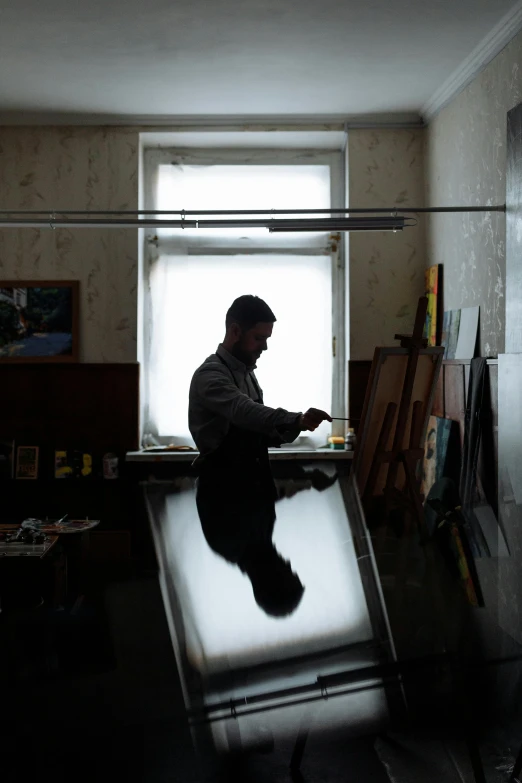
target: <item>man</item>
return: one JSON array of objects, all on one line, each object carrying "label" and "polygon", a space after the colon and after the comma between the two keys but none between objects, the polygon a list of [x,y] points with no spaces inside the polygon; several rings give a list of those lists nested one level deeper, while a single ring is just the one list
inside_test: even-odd
[{"label": "man", "polygon": [[198,476],[197,505],[204,535],[211,548],[230,562],[236,563],[251,580],[256,601],[271,616],[284,616],[294,611],[301,599],[304,589],[299,579],[275,549],[272,542],[276,494],[269,463],[268,447],[293,442],[303,430],[313,431],[324,421],[331,421],[331,417],[323,411],[311,407],[306,413],[289,412],[281,408],[273,409],[264,405],[262,392],[254,373],[257,362],[267,347],[276,318],[266,303],[256,296],[242,296],[235,300],[226,316],[226,334],[223,342],[193,375],[189,397],[189,427],[200,454],[194,464]]}]

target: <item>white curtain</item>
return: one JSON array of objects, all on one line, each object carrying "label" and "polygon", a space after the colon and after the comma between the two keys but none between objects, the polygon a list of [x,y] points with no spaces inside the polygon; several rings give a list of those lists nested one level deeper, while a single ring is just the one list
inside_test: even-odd
[{"label": "white curtain", "polygon": [[[329,208],[331,203],[330,194],[330,168],[325,165],[193,165],[159,165],[154,209],[218,210],[304,209]],[[324,233],[301,233],[269,235],[265,228],[183,229],[163,228],[158,230],[159,239],[179,238],[193,246],[218,246],[224,243],[251,247],[274,244],[295,247],[324,247]],[[232,216],[203,216],[202,220],[219,219],[232,219]],[[281,217],[288,218],[300,216],[286,215]],[[174,214],[173,218],[178,219],[180,215]]]},{"label": "white curtain", "polygon": [[[270,234],[266,229],[241,228],[204,230],[160,229],[150,251],[145,300],[144,413],[143,433],[154,435],[157,440],[192,445],[188,424],[188,391],[193,372],[224,338],[225,314],[235,297],[252,293],[265,299],[278,318],[268,351],[261,359],[257,374],[267,405],[299,412],[313,406],[330,410],[332,389],[332,318],[331,257],[324,254],[325,233]],[[330,204],[330,170],[328,165],[297,164],[181,165],[175,163],[158,165],[150,179],[150,207],[154,209],[219,210],[328,208]],[[324,445],[331,428],[325,424],[312,436],[310,445]]]}]

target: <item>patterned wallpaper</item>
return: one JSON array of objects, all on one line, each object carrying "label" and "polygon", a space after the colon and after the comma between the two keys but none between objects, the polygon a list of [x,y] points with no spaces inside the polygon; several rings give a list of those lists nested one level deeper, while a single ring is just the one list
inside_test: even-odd
[{"label": "patterned wallpaper", "polygon": [[[479,205],[504,204],[505,196],[507,112],[522,101],[522,33],[517,36],[461,94],[432,121],[426,132],[426,202],[428,206]],[[437,215],[427,218],[427,254],[429,263],[442,263],[444,267],[444,309],[481,305],[481,356],[495,357],[504,350],[505,328],[504,286],[505,282],[505,216],[501,213]]]},{"label": "patterned wallpaper", "polygon": [[[80,229],[64,230],[4,229],[0,231],[0,279],[79,279],[81,283],[80,354],[82,361],[127,362],[137,359],[138,291],[138,241],[136,229]],[[39,209],[138,209],[139,149],[139,129],[86,127],[0,128],[0,208]],[[371,358],[375,345],[392,343],[394,332],[411,329],[417,297],[422,293],[424,260],[422,226],[394,235],[376,233],[350,236],[350,306],[351,358]],[[350,203],[360,206],[420,205],[423,197],[421,131],[389,130],[374,131],[356,130],[349,133]]]},{"label": "patterned wallpaper", "polygon": [[[385,232],[349,234],[350,359],[372,359],[375,346],[394,345],[394,334],[412,330],[418,297],[424,294],[425,245],[424,220],[421,216],[417,226],[395,234]],[[423,157],[423,130],[352,130],[349,134],[349,205],[354,207],[422,207],[424,202]]]},{"label": "patterned wallpaper", "polygon": [[[133,229],[0,229],[0,279],[79,279],[81,288],[80,331],[80,360],[88,362],[129,362],[137,359],[137,230]],[[59,127],[0,128],[0,209],[138,209],[138,132],[123,128],[73,128]]]}]

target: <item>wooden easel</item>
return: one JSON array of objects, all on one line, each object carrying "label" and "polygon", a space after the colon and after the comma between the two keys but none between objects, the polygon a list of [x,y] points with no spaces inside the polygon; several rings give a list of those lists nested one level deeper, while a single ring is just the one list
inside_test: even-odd
[{"label": "wooden easel", "polygon": [[[429,412],[438,375],[442,361],[442,348],[427,348],[427,341],[423,336],[428,303],[427,297],[420,297],[412,335],[395,335],[395,339],[400,340],[400,352],[407,360],[401,388],[396,390],[395,401],[387,403],[377,441],[371,457],[363,497],[363,507],[367,510],[378,496],[384,502],[379,509],[379,531],[376,535],[375,549],[377,554],[383,548],[388,529],[391,510],[397,508],[406,512],[406,525],[412,518],[416,525],[425,558],[429,591],[434,609],[434,620],[444,650],[446,646],[443,600],[438,583],[437,559],[425,524],[419,465],[424,457],[423,429]],[[400,606],[408,574],[409,549],[406,539],[399,549],[395,570],[395,588],[394,604],[397,617],[401,617]],[[436,365],[428,388],[424,385],[421,399],[413,399],[420,356],[432,353],[432,358]],[[381,496],[375,492],[383,465],[389,465]],[[404,483],[398,487],[398,473],[401,466],[404,472]],[[411,418],[409,439],[405,446],[405,433],[411,413]],[[395,428],[390,449],[389,444],[395,421]],[[371,397],[367,406],[371,408]]]},{"label": "wooden easel", "polygon": [[[424,449],[419,445],[422,433],[424,401],[419,400],[412,402],[413,391],[419,356],[419,351],[427,346],[427,341],[423,336],[428,303],[427,297],[420,297],[412,335],[395,335],[395,339],[400,340],[400,346],[408,351],[407,365],[399,405],[392,402],[388,403],[367,480],[363,500],[364,505],[373,497],[379,473],[383,464],[389,464],[383,496],[384,500],[384,522],[388,518],[391,508],[398,506],[410,511],[417,524],[422,541],[425,537],[423,503],[418,475],[418,466],[424,455]],[[408,447],[404,448],[403,437],[411,407],[412,413],[409,443]],[[401,490],[396,488],[398,469],[402,463],[406,479]],[[397,421],[391,450],[386,449],[397,413]]]}]

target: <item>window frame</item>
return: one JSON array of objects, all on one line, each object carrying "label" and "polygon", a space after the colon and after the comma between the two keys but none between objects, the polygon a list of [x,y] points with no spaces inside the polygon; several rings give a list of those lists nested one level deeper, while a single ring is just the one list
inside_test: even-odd
[{"label": "window frame", "polygon": [[[247,255],[268,254],[329,255],[331,259],[332,307],[332,415],[346,418],[347,402],[346,342],[345,327],[347,322],[346,303],[346,255],[344,238],[337,234],[325,234],[324,245],[314,246],[306,239],[306,233],[268,235],[266,245],[259,242],[246,246],[227,241],[208,246],[189,239],[188,249],[189,255]],[[197,148],[156,147],[143,149],[143,209],[156,210],[155,194],[160,165],[170,164],[181,165],[259,165],[263,166],[292,165],[327,165],[330,170],[330,202],[333,207],[345,208],[346,191],[345,154],[340,150],[295,149]],[[167,253],[179,244],[179,240],[157,237],[150,229],[144,232],[144,288],[146,301],[148,286],[148,271],[150,264],[163,252]],[[332,424],[332,434],[344,434],[346,424],[341,421]],[[144,334],[144,357],[145,365],[148,340]],[[145,300],[144,309],[146,314],[148,305]],[[144,330],[148,319],[144,316]]]}]

